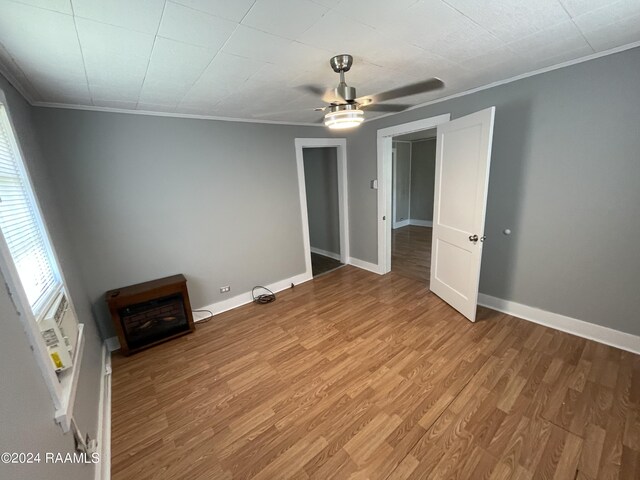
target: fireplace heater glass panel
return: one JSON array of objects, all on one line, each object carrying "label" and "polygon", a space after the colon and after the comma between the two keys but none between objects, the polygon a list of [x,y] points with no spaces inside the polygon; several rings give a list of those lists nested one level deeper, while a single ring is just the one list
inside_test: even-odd
[{"label": "fireplace heater glass panel", "polygon": [[182,295],[177,294],[124,307],[118,311],[129,348],[134,349],[140,348],[178,333],[190,330]]}]

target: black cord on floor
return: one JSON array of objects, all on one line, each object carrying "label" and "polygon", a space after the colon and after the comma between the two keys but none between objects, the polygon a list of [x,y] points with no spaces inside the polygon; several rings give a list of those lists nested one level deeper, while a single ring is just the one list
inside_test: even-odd
[{"label": "black cord on floor", "polygon": [[[260,304],[264,304],[272,302],[276,300],[276,295],[271,291],[267,288],[263,286],[257,286],[252,289],[252,295],[254,303]],[[255,294],[255,289],[262,289],[269,293],[258,294],[260,295],[256,296]]]},{"label": "black cord on floor", "polygon": [[197,310],[192,310],[192,312],[204,312],[209,313],[209,316],[195,322],[193,323],[206,323],[210,321],[213,317],[214,315],[212,311],[207,309],[195,309]]}]

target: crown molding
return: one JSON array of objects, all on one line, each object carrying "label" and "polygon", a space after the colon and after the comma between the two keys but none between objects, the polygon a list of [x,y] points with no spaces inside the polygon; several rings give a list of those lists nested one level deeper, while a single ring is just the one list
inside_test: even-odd
[{"label": "crown molding", "polygon": [[68,104],[45,102],[32,102],[32,106],[38,107],[64,109],[116,113],[139,115],[165,117],[194,119],[224,121],[231,122],[284,125],[293,126],[324,127],[324,125],[315,123],[293,122],[270,120],[264,120],[241,118],[219,116],[191,114],[184,113],[151,111],[141,110],[132,110],[107,107]]},{"label": "crown molding", "polygon": [[365,119],[363,124],[383,119],[388,117],[402,114],[413,110],[443,102],[506,84],[567,67],[632,49],[640,46],[640,41],[636,41],[628,44],[574,59],[559,63],[551,66],[525,73],[506,79],[497,81],[489,84],[477,87],[447,96],[412,106],[400,112],[394,112],[385,114],[369,119]]},{"label": "crown molding", "polygon": [[31,91],[23,85],[13,73],[13,69],[8,67],[7,62],[11,62],[17,71],[21,72],[27,84],[28,80],[20,68],[15,62],[12,57],[0,42],[0,74],[6,79],[8,83],[12,85],[29,104],[33,105],[35,101]]},{"label": "crown molding", "polygon": [[[223,121],[234,122],[296,126],[315,127],[325,128],[323,124],[302,122],[294,122],[270,120],[264,120],[207,115],[123,109],[96,106],[67,104],[39,101],[35,101],[30,93],[5,64],[4,58],[12,59],[0,43],[0,52],[6,55],[0,55],[0,72],[7,80],[32,106],[41,107],[128,114],[165,117]],[[369,123],[424,107],[436,104],[527,78],[628,50],[635,48],[640,46],[640,40],[625,45],[564,62],[477,87],[410,107],[403,111],[385,114],[365,120],[363,124]]]}]

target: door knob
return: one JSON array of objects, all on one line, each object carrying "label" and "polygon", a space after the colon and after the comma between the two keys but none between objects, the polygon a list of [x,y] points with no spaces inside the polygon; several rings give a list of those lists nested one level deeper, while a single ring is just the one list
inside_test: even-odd
[{"label": "door knob", "polygon": [[473,235],[470,235],[469,237],[469,241],[475,243],[477,242],[479,238],[477,234]]}]

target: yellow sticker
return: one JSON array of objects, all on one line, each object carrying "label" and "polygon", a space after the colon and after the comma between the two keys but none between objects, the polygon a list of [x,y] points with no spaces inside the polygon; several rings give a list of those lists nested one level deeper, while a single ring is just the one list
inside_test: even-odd
[{"label": "yellow sticker", "polygon": [[63,364],[58,353],[57,352],[53,352],[52,354],[51,352],[51,357],[57,369],[58,368],[63,368]]}]

